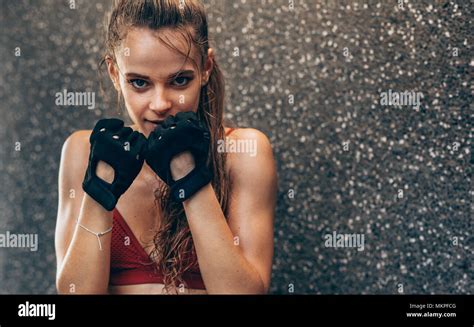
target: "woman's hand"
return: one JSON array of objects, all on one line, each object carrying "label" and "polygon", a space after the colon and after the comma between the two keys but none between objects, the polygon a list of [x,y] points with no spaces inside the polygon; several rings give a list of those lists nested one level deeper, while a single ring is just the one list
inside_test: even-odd
[{"label": "woman's hand", "polygon": [[91,145],[88,168],[82,185],[85,192],[106,209],[110,211],[114,208],[119,198],[129,187],[140,171],[144,161],[147,141],[143,134],[134,131],[129,127],[124,127],[123,121],[116,119],[101,119],[97,123],[92,132],[90,138]]},{"label": "woman's hand", "polygon": [[96,176],[108,183],[112,183],[114,179],[115,173],[114,169],[108,164],[107,163],[103,161],[99,161],[97,165],[96,172]]},{"label": "woman's hand", "polygon": [[195,167],[195,163],[194,158],[190,151],[185,151],[173,157],[170,164],[170,168],[172,177],[175,181],[180,179],[184,177],[190,173]]},{"label": "woman's hand", "polygon": [[212,180],[212,172],[207,165],[210,141],[210,134],[205,124],[198,120],[197,115],[191,111],[186,112],[180,112],[175,116],[170,116],[149,135],[148,142],[148,147],[146,159],[147,163],[164,182],[171,187],[171,192],[172,198],[176,201],[181,202],[189,198],[201,188]]}]

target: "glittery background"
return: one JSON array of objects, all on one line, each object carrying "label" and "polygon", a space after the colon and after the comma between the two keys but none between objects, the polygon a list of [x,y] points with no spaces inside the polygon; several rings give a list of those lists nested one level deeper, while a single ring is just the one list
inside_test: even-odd
[{"label": "glittery background", "polygon": [[[262,130],[271,140],[278,167],[279,183],[275,225],[275,250],[271,293],[363,294],[384,293],[473,293],[472,218],[472,84],[472,5],[467,1],[405,1],[401,7],[396,1],[222,1],[206,1],[211,41],[226,78],[226,116],[240,126],[250,126]],[[15,248],[0,248],[0,293],[55,293],[55,272],[54,235],[57,210],[57,181],[61,147],[67,136],[78,129],[91,129],[99,118],[117,116],[113,93],[100,94],[96,66],[102,51],[104,13],[108,8],[108,1],[76,1],[76,9],[70,9],[69,1],[1,1],[0,24],[1,47],[0,102],[2,115],[0,133],[0,233],[38,233],[39,247],[37,252]],[[55,93],[63,90],[96,92],[96,110],[81,106],[60,107],[55,105]],[[324,236],[333,232],[364,234],[365,249],[325,247]],[[381,93],[390,91],[424,93],[419,107],[380,105]],[[104,77],[105,87],[111,87]]]}]

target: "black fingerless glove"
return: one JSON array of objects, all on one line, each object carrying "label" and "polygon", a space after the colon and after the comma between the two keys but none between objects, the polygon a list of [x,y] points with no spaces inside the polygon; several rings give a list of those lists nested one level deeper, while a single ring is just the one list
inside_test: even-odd
[{"label": "black fingerless glove", "polygon": [[[187,112],[179,112],[176,117],[170,116],[149,135],[148,140],[148,149],[146,157],[146,162],[153,170],[171,189],[171,197],[178,202],[182,202],[189,198],[212,180],[212,171],[206,164],[208,156],[210,140],[210,134],[205,124],[199,120],[194,112],[189,111]],[[176,181],[172,179],[170,167],[170,163],[174,156],[175,156],[185,151],[190,151],[194,158],[195,164],[195,168],[184,177]]]},{"label": "black fingerless glove", "polygon": [[[144,135],[128,127],[124,127],[124,122],[118,119],[102,119],[98,121],[94,128],[90,137],[90,142],[91,146],[88,166],[82,186],[84,191],[107,210],[110,211],[114,209],[119,198],[129,187],[140,171],[145,158],[147,141]],[[109,164],[114,170],[114,179],[112,183],[108,183],[96,176],[96,168],[99,161],[103,161]]]}]

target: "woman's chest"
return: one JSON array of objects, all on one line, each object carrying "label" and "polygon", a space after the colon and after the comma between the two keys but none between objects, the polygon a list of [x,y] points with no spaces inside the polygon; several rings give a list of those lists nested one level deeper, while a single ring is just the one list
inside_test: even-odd
[{"label": "woman's chest", "polygon": [[135,238],[148,254],[152,251],[154,246],[153,239],[160,226],[162,216],[158,201],[155,197],[155,193],[159,185],[155,187],[151,187],[142,180],[136,180],[132,185],[120,198],[115,208],[120,212],[121,216],[133,235],[129,236]]},{"label": "woman's chest", "polygon": [[[144,167],[130,187],[120,198],[116,206],[116,208],[120,213],[134,237],[149,255],[154,248],[154,244],[153,240],[160,227],[163,215],[160,209],[160,193],[163,187],[163,183],[154,173],[149,167]],[[227,178],[231,179],[231,167],[233,164],[232,155],[227,154],[224,168],[226,172]]]}]

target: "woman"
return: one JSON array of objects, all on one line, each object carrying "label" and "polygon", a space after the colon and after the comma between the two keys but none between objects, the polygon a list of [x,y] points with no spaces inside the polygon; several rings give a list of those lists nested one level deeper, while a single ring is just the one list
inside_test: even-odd
[{"label": "woman", "polygon": [[[110,77],[134,124],[127,128],[118,119],[101,119],[92,131],[78,131],[69,136],[62,149],[59,177],[59,203],[56,232],[57,288],[59,293],[159,294],[164,293],[186,294],[199,293],[267,293],[270,283],[273,249],[273,217],[276,198],[277,177],[271,146],[266,136],[255,128],[233,129],[223,126],[224,81],[208,42],[206,16],[202,5],[196,1],[140,1],[124,0],[115,2],[109,21],[104,60]],[[224,140],[228,142],[242,140],[254,142],[257,154],[223,151],[217,144]]]}]

